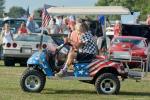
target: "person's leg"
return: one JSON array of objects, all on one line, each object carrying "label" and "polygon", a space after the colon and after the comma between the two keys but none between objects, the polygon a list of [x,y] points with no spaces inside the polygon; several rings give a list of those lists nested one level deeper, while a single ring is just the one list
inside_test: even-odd
[{"label": "person's leg", "polygon": [[75,52],[71,50],[68,55],[66,62],[62,70],[61,70],[56,74],[55,75],[55,76],[59,76],[60,77],[64,76],[65,72],[67,72],[67,69],[69,65],[73,63],[73,61],[76,56],[76,52]]},{"label": "person's leg", "polygon": [[63,71],[66,71],[68,67],[72,64],[76,54],[73,50],[69,52],[65,65],[63,68]]}]

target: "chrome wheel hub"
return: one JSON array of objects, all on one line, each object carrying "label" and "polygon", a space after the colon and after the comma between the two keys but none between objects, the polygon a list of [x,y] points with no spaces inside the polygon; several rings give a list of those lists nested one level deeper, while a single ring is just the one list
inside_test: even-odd
[{"label": "chrome wheel hub", "polygon": [[28,89],[33,91],[38,89],[40,87],[41,83],[41,81],[39,77],[34,75],[31,75],[27,77],[25,81],[25,85]]},{"label": "chrome wheel hub", "polygon": [[115,81],[111,79],[105,79],[101,82],[100,86],[103,92],[106,93],[113,93],[116,89],[117,86],[116,85]]}]

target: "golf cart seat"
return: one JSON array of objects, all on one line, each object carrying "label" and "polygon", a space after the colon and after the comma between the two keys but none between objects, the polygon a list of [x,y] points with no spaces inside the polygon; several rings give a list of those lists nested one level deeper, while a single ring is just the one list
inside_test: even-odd
[{"label": "golf cart seat", "polygon": [[91,60],[85,60],[75,61],[75,63],[88,63],[92,62],[92,58]]},{"label": "golf cart seat", "polygon": [[77,57],[76,61],[74,62],[77,63],[88,63],[92,62],[92,60],[96,57],[94,56],[89,55],[85,56]]}]

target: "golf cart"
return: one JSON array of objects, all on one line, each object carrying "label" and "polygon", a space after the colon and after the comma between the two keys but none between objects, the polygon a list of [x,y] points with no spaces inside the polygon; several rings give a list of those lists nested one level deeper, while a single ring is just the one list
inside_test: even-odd
[{"label": "golf cart", "polygon": [[[73,64],[74,68],[73,70],[69,71],[68,70],[67,76],[59,78],[54,76],[56,74],[55,73],[62,67],[57,65],[59,61],[57,58],[58,55],[61,50],[67,44],[63,44],[59,46],[58,46],[55,52],[52,52],[48,50],[44,50],[40,51],[40,50],[32,55],[28,60],[27,63],[27,68],[23,73],[20,80],[20,85],[23,91],[30,92],[41,92],[43,89],[45,85],[46,81],[46,76],[48,79],[55,80],[61,79],[66,80],[77,80],[88,83],[93,84],[94,84],[97,92],[99,94],[103,93],[104,94],[115,94],[119,93],[120,87],[120,83],[119,76],[123,79],[127,78],[129,69],[126,63],[127,61],[130,62],[132,57],[131,54],[129,59],[128,58],[124,60],[124,59],[118,57],[122,57],[117,55],[122,55],[122,52],[121,54],[115,53],[116,54],[112,56],[115,57],[112,59],[111,55],[107,57],[103,56],[97,56],[95,57],[91,60],[84,60],[84,58],[80,61],[75,60]],[[128,9],[120,6],[107,6],[102,7],[53,7],[46,10],[52,15],[97,15],[101,14],[104,15],[129,14],[130,12]],[[141,60],[142,68],[143,68],[144,64]],[[131,53],[123,53],[124,57],[124,54],[129,54]],[[128,68],[127,70],[126,72],[126,68]]]}]

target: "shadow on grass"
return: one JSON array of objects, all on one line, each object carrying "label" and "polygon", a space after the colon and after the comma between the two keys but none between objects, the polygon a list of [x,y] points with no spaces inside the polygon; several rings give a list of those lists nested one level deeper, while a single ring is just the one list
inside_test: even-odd
[{"label": "shadow on grass", "polygon": [[[97,94],[96,91],[82,90],[57,90],[59,89],[55,90],[50,88],[49,89],[45,89],[42,93],[43,94]],[[150,96],[150,92],[125,92],[123,91],[119,93],[118,96],[126,96],[124,95],[131,96]]]},{"label": "shadow on grass", "polygon": [[150,96],[150,92],[120,92],[119,95],[123,95],[134,96]]},{"label": "shadow on grass", "polygon": [[50,88],[48,89],[44,89],[46,90],[42,93],[45,94],[96,94],[96,91],[82,90],[57,90],[59,89],[55,90]]}]

